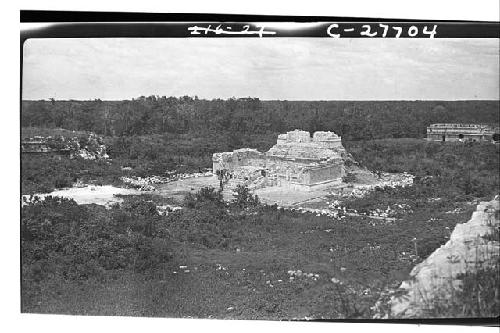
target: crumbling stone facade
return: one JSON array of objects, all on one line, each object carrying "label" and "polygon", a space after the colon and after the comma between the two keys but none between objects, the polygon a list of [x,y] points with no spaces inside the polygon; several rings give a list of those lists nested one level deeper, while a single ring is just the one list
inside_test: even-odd
[{"label": "crumbling stone facade", "polygon": [[308,189],[315,186],[335,182],[340,182],[342,177],[345,173],[345,169],[343,157],[345,150],[341,142],[341,138],[333,132],[318,131],[311,136],[308,131],[295,130],[278,136],[277,143],[268,151],[263,153],[254,149],[244,148],[230,152],[214,153],[213,158],[213,171],[216,175],[221,169],[228,173],[231,178],[235,178],[249,182],[255,188],[270,186],[291,186],[298,189]]},{"label": "crumbling stone facade", "polygon": [[440,141],[444,142],[451,141],[498,141],[498,130],[486,125],[472,124],[463,124],[442,123],[432,124],[427,128],[427,141]]},{"label": "crumbling stone facade", "polygon": [[21,141],[21,152],[24,154],[42,154],[63,155],[67,155],[72,158],[77,157],[94,160],[97,159],[105,159],[109,158],[106,152],[106,147],[104,144],[103,138],[93,133],[89,133],[87,137],[72,137],[68,138],[63,136],[47,137],[36,136],[33,138],[26,138]]}]

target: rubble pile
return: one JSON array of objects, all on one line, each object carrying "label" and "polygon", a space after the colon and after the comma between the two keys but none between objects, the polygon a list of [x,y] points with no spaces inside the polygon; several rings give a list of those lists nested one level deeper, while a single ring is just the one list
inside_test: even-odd
[{"label": "rubble pile", "polygon": [[155,187],[152,185],[156,184],[165,183],[169,181],[169,178],[157,176],[145,177],[127,177],[125,176],[120,178],[124,183],[129,185],[142,191],[155,191]]},{"label": "rubble pile", "polygon": [[167,183],[183,179],[203,177],[212,177],[212,171],[206,171],[208,172],[190,173],[175,173],[171,172],[167,173],[167,176],[159,176],[155,175],[147,177],[132,177],[124,176],[120,178],[122,182],[134,188],[136,188],[142,191],[155,191],[156,189],[154,185]]},{"label": "rubble pile", "polygon": [[408,214],[413,212],[409,204],[397,204],[390,206],[388,205],[386,209],[382,209],[378,208],[364,212],[359,212],[359,214],[356,210],[352,210],[355,214],[362,215],[374,218],[395,218],[401,214]]},{"label": "rubble pile", "polygon": [[179,206],[167,205],[160,205],[156,207],[157,209],[158,214],[163,216],[167,216],[171,213],[182,209],[183,208]]},{"label": "rubble pile", "polygon": [[463,208],[457,207],[459,208],[456,208],[452,210],[445,212],[447,214],[459,214],[463,212]]},{"label": "rubble pile", "polygon": [[106,152],[106,148],[103,141],[102,137],[98,136],[94,133],[90,133],[86,140],[87,141],[80,142],[80,149],[77,150],[77,153],[81,158],[93,160],[98,159],[108,159],[109,157]]},{"label": "rubble pile", "polygon": [[316,281],[320,278],[319,274],[302,272],[301,270],[290,270],[287,272],[289,276],[289,280],[292,281],[297,278],[308,279],[315,281]]},{"label": "rubble pile", "polygon": [[399,214],[411,213],[412,211],[410,206],[406,204],[396,204],[392,206],[389,206],[385,209],[376,209],[365,212],[360,212],[356,209],[346,208],[340,200],[335,200],[331,202],[326,201],[328,208],[318,209],[300,206],[296,207],[277,206],[278,209],[284,209],[297,212],[314,214],[317,216],[325,216],[336,219],[342,219],[348,216],[361,216],[388,221],[394,221]]},{"label": "rubble pile", "polygon": [[205,172],[189,173],[178,173],[174,175],[169,179],[171,180],[175,180],[191,178],[205,177],[209,177],[213,176],[212,171],[210,170]]},{"label": "rubble pile", "polygon": [[381,189],[401,187],[405,187],[413,185],[414,175],[405,172],[400,174],[382,173],[379,177],[377,183],[373,184],[359,184],[353,185],[349,187],[339,188],[334,188],[330,191],[330,195],[332,195],[344,198],[358,198],[362,197],[376,189]]}]

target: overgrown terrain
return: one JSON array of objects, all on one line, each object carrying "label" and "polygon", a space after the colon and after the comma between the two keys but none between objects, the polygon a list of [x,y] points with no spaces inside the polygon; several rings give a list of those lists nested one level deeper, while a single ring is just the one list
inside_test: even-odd
[{"label": "overgrown terrain", "polygon": [[[49,200],[23,208],[23,311],[33,312],[174,316],[256,318],[350,318],[371,317],[371,307],[383,288],[400,282],[414,265],[446,241],[455,224],[467,220],[474,206],[445,202],[430,203],[422,199],[412,205],[414,212],[393,223],[374,222],[368,218],[351,218],[335,220],[310,214],[295,213],[258,205],[250,200],[237,200],[229,206],[225,205],[216,191],[205,189],[187,201],[183,210],[164,216],[157,215],[153,202],[134,197],[109,210],[96,206],[79,206],[68,200]],[[290,269],[320,275],[317,279],[302,275],[291,280]],[[406,202],[414,193],[401,192],[393,193]],[[456,206],[464,209],[459,214],[446,214],[448,210]],[[418,256],[414,242],[416,237]]]},{"label": "overgrown terrain", "polygon": [[[185,198],[183,209],[164,216],[157,213],[156,206],[169,200],[158,196],[132,196],[109,209],[95,205],[78,205],[72,200],[53,198],[23,206],[21,214],[22,278],[22,312],[252,319],[335,318],[372,318],[374,305],[383,290],[399,285],[413,267],[446,241],[455,225],[468,220],[477,200],[498,194],[499,147],[488,143],[460,144],[427,142],[421,139],[429,122],[447,121],[494,122],[499,102],[376,102],[369,113],[369,102],[307,102],[201,101],[194,99],[143,99],[123,102],[24,102],[23,126],[40,126],[23,128],[23,136],[52,135],[58,131],[50,126],[97,132],[104,135],[111,161],[96,161],[27,155],[22,157],[22,193],[48,192],[54,188],[69,186],[75,181],[118,184],[123,175],[160,175],[167,171],[188,172],[210,167],[212,152],[251,146],[265,151],[272,145],[278,132],[311,123],[299,117],[286,117],[286,111],[293,115],[317,105],[320,124],[315,129],[340,131],[345,147],[361,164],[374,171],[409,172],[417,176],[413,187],[378,190],[363,198],[345,200],[343,204],[360,212],[400,205],[405,207],[393,222],[361,216],[339,219],[289,211],[262,205],[244,188],[239,188],[232,203],[223,203],[217,189],[205,188]],[[165,118],[149,119],[163,111]],[[464,303],[471,293],[463,291]],[[327,111],[337,116],[324,118]]]},{"label": "overgrown terrain", "polygon": [[346,140],[368,140],[384,138],[424,138],[427,126],[432,123],[452,122],[469,123],[482,123],[498,126],[499,101],[264,101],[254,98],[204,100],[187,96],[179,98],[161,96],[149,96],[130,100],[118,101],[103,101],[99,100],[87,101],[23,101],[22,124],[27,127],[38,126],[90,131],[107,136],[127,136],[172,133],[176,134],[199,133],[216,137],[213,133],[224,133],[223,140],[237,146],[244,146],[246,134],[282,133],[296,128],[309,131],[330,130],[340,135]]}]

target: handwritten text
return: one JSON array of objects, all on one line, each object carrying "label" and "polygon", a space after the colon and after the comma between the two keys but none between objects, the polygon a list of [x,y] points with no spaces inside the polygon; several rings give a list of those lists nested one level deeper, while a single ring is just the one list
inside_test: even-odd
[{"label": "handwritten text", "polygon": [[194,26],[188,27],[191,35],[199,35],[201,34],[208,35],[209,33],[213,33],[217,35],[257,35],[262,38],[265,35],[274,35],[277,33],[274,31],[266,31],[264,26],[260,26],[258,30],[250,30],[250,25],[245,25],[239,30],[233,30],[233,27],[229,26],[229,25],[224,27],[220,24],[213,28],[211,24],[205,27],[199,26]]}]

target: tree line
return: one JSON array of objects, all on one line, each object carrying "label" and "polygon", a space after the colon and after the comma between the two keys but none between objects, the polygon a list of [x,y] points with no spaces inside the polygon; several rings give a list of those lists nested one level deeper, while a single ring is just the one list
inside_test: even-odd
[{"label": "tree line", "polygon": [[406,137],[419,138],[425,137],[426,128],[429,124],[443,122],[470,123],[480,123],[498,126],[499,101],[263,101],[256,98],[239,98],[207,100],[189,97],[142,96],[133,100],[113,101],[91,100],[83,101],[71,100],[67,101],[45,100],[22,102],[21,123],[23,127],[35,127],[64,128],[70,130],[90,131],[106,136],[113,137],[158,134],[194,134],[202,136],[214,133],[232,133],[236,141],[239,134],[255,134],[278,133],[298,128],[310,131],[327,130],[336,132],[348,141]]}]

